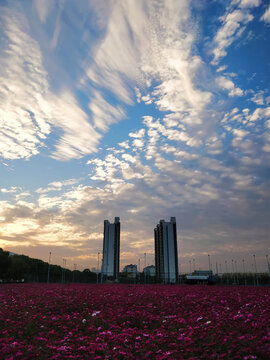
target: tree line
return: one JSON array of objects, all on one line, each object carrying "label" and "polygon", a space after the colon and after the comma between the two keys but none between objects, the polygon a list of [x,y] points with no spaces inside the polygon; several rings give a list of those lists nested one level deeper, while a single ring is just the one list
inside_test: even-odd
[{"label": "tree line", "polygon": [[28,257],[29,256],[13,254],[0,248],[0,282],[48,282],[48,270],[49,268],[49,282],[62,282],[69,283],[73,282],[86,283],[96,282],[96,274],[88,269],[84,269],[83,271],[66,269],[58,265],[50,265],[50,270],[48,263],[41,260]]}]

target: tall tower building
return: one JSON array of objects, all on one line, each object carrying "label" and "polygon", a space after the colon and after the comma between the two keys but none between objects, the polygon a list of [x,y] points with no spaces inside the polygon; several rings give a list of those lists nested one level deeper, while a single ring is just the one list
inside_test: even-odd
[{"label": "tall tower building", "polygon": [[157,226],[154,230],[155,246],[155,258],[156,276],[158,282],[167,283],[176,283],[178,280],[178,257],[177,242],[176,221],[175,217],[171,217],[169,222],[165,222],[164,220],[160,220],[159,224]]},{"label": "tall tower building", "polygon": [[102,271],[102,275],[105,275],[107,277],[112,277],[117,280],[119,271],[120,247],[120,221],[119,217],[115,217],[114,223],[112,224],[107,220],[104,221],[104,227],[103,250]]}]

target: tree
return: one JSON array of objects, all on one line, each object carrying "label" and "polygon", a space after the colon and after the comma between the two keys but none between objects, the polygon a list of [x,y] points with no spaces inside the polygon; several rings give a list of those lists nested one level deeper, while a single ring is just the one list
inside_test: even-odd
[{"label": "tree", "polygon": [[9,269],[11,265],[11,260],[9,256],[9,252],[3,251],[0,247],[0,279],[5,280],[7,276]]}]

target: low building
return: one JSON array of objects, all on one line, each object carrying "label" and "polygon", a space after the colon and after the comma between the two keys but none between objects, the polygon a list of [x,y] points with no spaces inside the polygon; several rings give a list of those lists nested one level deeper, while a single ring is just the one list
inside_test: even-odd
[{"label": "low building", "polygon": [[131,279],[135,279],[137,276],[137,265],[129,264],[131,265],[126,265],[123,270],[123,272],[126,276],[127,278]]},{"label": "low building", "polygon": [[210,270],[195,270],[191,275],[187,275],[186,278],[186,283],[191,284],[214,284],[216,283],[216,279],[213,275],[213,272]]},{"label": "low building", "polygon": [[150,265],[150,266],[145,267],[143,270],[144,275],[147,276],[151,277],[155,277],[156,274],[155,267],[154,265]]}]

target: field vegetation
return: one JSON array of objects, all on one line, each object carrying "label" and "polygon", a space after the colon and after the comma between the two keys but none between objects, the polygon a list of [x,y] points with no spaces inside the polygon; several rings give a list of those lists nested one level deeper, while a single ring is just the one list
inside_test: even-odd
[{"label": "field vegetation", "polygon": [[270,287],[210,286],[167,285],[79,284],[66,285],[56,284],[1,284],[0,289],[0,358],[9,360],[18,359],[185,359],[268,359],[270,352]]}]

